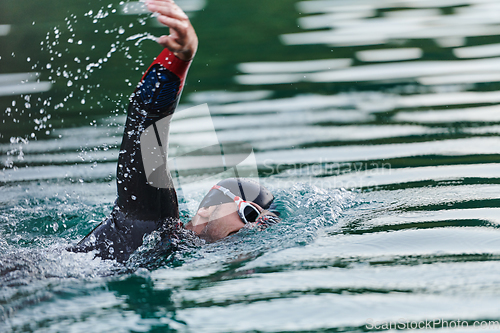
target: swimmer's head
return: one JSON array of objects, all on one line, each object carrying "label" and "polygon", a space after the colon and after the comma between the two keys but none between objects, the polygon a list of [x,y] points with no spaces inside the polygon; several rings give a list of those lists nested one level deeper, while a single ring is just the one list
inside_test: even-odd
[{"label": "swimmer's head", "polygon": [[221,239],[235,233],[245,226],[245,224],[254,222],[260,213],[270,208],[274,198],[270,191],[258,183],[252,180],[244,178],[229,178],[220,182],[211,189],[203,199],[200,204],[197,213],[193,218],[185,227],[192,230],[200,237],[211,242]]}]

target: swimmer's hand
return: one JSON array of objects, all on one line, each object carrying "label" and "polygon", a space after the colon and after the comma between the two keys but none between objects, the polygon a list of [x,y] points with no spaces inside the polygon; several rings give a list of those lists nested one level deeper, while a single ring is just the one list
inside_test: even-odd
[{"label": "swimmer's hand", "polygon": [[256,222],[254,222],[252,227],[256,227],[259,231],[261,231],[274,224],[280,223],[281,219],[277,215],[267,210],[263,210],[256,220]]},{"label": "swimmer's hand", "polygon": [[176,55],[180,59],[186,61],[193,59],[198,47],[198,39],[196,33],[187,16],[180,7],[175,4],[172,0],[146,0],[146,5],[151,12],[160,14],[157,19],[160,23],[170,28],[170,35],[164,35],[158,38],[157,42],[164,47],[168,49]]}]

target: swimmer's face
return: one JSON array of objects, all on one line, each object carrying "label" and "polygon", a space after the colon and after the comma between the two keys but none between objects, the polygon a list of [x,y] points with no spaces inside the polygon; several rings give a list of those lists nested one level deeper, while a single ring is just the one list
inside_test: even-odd
[{"label": "swimmer's face", "polygon": [[[194,231],[199,237],[207,241],[212,242],[222,239],[235,233],[245,226],[238,214],[236,203],[232,202],[204,208],[200,208],[197,215],[193,220],[196,225],[188,224],[187,228]],[[262,208],[256,204],[251,203],[262,213]],[[200,222],[197,225],[197,220]]]}]

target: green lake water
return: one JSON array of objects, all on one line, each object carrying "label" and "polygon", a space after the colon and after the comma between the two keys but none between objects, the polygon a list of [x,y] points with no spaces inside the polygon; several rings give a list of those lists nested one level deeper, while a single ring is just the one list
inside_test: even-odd
[{"label": "green lake water", "polygon": [[[500,331],[500,83],[500,2],[494,0],[343,0],[274,1],[180,0],[176,2],[188,13],[200,39],[200,48],[192,65],[170,135],[170,152],[173,157],[205,146],[214,128],[219,141],[241,141],[254,149],[250,165],[256,167],[261,182],[274,192],[284,222],[262,231],[243,230],[225,240],[188,249],[146,270],[132,261],[126,266],[63,250],[83,237],[110,213],[116,196],[115,172],[128,98],[142,74],[161,49],[152,39],[166,33],[138,2],[101,1],[1,0],[0,11],[0,332],[319,332],[409,330],[429,325],[442,332]],[[183,171],[176,180],[183,184],[182,218],[185,223],[211,183],[203,166]],[[193,111],[192,107],[206,103],[211,116]]]}]

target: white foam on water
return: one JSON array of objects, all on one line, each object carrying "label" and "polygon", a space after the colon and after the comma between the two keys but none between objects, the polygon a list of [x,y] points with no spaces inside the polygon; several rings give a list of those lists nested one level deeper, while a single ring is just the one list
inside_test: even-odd
[{"label": "white foam on water", "polygon": [[150,13],[146,6],[144,1],[130,1],[132,2],[128,2],[121,4],[120,9],[120,13],[123,15],[137,15],[146,14]]},{"label": "white foam on water", "polygon": [[466,39],[465,37],[457,36],[450,36],[452,37],[447,37],[435,38],[434,40],[437,45],[443,48],[457,47],[462,46],[466,44]]},{"label": "white foam on water", "polygon": [[[434,39],[444,47],[452,47],[462,45],[461,41],[466,37],[483,36],[490,36],[500,34],[500,17],[498,13],[500,6],[492,2],[482,1],[477,3],[450,1],[450,6],[470,5],[463,8],[459,8],[449,15],[444,15],[439,8],[447,5],[441,5],[442,1],[379,1],[375,3],[367,1],[341,2],[315,1],[299,2],[297,7],[299,12],[328,14],[299,18],[298,25],[305,29],[331,28],[330,30],[285,34],[281,36],[282,42],[286,45],[324,44],[336,46],[350,46],[383,44],[392,40],[423,39]],[[399,10],[383,12],[383,17],[367,18],[374,15],[376,9],[388,9],[397,8]],[[410,9],[400,11],[401,7]]]},{"label": "white foam on water", "polygon": [[500,42],[495,44],[488,44],[475,46],[471,46],[453,49],[454,55],[458,58],[476,58],[493,57],[500,56]]},{"label": "white foam on water", "polygon": [[395,18],[427,18],[439,16],[442,14],[441,10],[437,8],[427,8],[423,9],[413,9],[399,10],[395,10],[383,13],[384,17]]},{"label": "white foam on water", "polygon": [[8,96],[25,94],[45,92],[50,90],[52,87],[52,83],[47,81],[39,81],[38,79],[41,73],[30,72],[25,73],[0,74],[0,96]]},{"label": "white foam on water", "polygon": [[[279,115],[262,115],[257,118],[250,116],[255,113],[284,112],[329,109],[338,107],[351,109],[347,111],[338,110],[324,110],[328,113],[332,113],[330,118],[327,114],[297,114],[290,118],[282,119],[286,124],[294,124],[302,122],[319,121],[329,119],[342,121],[351,119],[346,115],[353,114],[352,121],[364,118],[361,114],[390,111],[395,109],[439,106],[450,105],[460,105],[482,103],[500,103],[500,91],[464,91],[460,92],[402,95],[377,92],[355,92],[346,94],[326,95],[306,95],[270,100],[266,99],[222,105],[210,105],[211,114],[217,119],[219,129],[226,129],[230,126],[238,127],[238,125],[244,123],[253,126],[263,125],[277,122]],[[237,119],[217,117],[217,115],[230,114],[239,114]],[[173,127],[172,131],[177,132],[178,128]],[[182,127],[188,129],[188,123]],[[294,118],[300,119],[295,122]],[[245,119],[241,122],[237,120]]]},{"label": "white foam on water", "polygon": [[206,5],[206,0],[176,0],[177,5],[181,8],[186,12],[199,11],[204,9]]},{"label": "white foam on water", "polygon": [[321,179],[318,183],[324,183],[339,188],[351,188],[374,187],[395,184],[403,184],[412,182],[431,181],[460,180],[466,178],[494,179],[498,177],[499,164],[475,164],[473,165],[456,165],[433,167],[418,167],[398,169],[374,169]]},{"label": "white foam on water", "polygon": [[11,25],[1,24],[0,25],[0,36],[6,36],[10,33],[11,29]]},{"label": "white foam on water", "polygon": [[[462,25],[433,27],[424,23],[414,22],[407,22],[407,20],[402,20],[398,24],[382,21],[378,25],[373,24],[346,28],[330,31],[320,31],[285,34],[280,36],[282,43],[286,45],[305,45],[324,44],[341,47],[344,46],[351,46],[385,44],[392,39],[433,39],[451,37],[456,38],[484,36],[491,36],[500,34],[500,27],[493,25]],[[365,33],[370,30],[370,34]]]},{"label": "white foam on water", "polygon": [[[294,126],[289,124],[286,128],[274,128],[270,131],[269,127],[255,128],[250,131],[241,131],[241,129],[230,129],[218,132],[218,138],[224,141],[228,141],[236,137],[240,140],[251,142],[253,146],[258,148],[262,151],[281,149],[315,143],[319,144],[334,141],[356,141],[373,140],[398,137],[407,137],[415,135],[427,135],[440,133],[444,133],[447,131],[439,128],[429,128],[425,126],[402,125],[381,125],[373,126],[369,125],[339,126],[306,126],[298,124]],[[181,141],[188,138],[189,135],[183,135]]]},{"label": "white foam on water", "polygon": [[[378,201],[378,205],[372,207],[377,213],[373,214],[370,212],[360,214],[368,219],[382,216],[377,212],[387,212],[387,215],[414,210],[418,210],[422,211],[422,206],[425,209],[432,205],[443,208],[455,209],[449,206],[450,203],[464,203],[474,201],[488,200],[495,197],[500,190],[500,184],[488,184],[490,183],[469,185],[463,184],[459,186],[452,182],[446,185],[442,184],[439,186],[426,186],[404,187],[397,189],[391,188],[378,190],[375,196],[370,192],[364,192],[360,194],[359,201],[369,201],[377,198],[384,198],[384,200]],[[393,171],[404,173],[406,169],[398,169]],[[469,172],[469,174],[478,173],[479,168]],[[466,165],[461,166],[465,169]]]},{"label": "white foam on water", "polygon": [[[28,154],[24,154],[21,162],[28,164],[32,163],[37,164],[54,164],[56,165],[65,163],[98,162],[116,161],[118,156],[118,152],[117,148],[112,150],[102,151],[76,152],[68,152],[57,154],[58,153]],[[5,166],[5,162],[10,158],[7,156],[0,156],[0,164]]]},{"label": "white foam on water", "polygon": [[294,97],[278,99],[247,102],[224,105],[218,105],[210,106],[210,110],[212,114],[233,114],[262,113],[275,112],[279,111],[284,112],[288,112],[298,110],[309,110],[340,106],[352,103],[352,99],[346,95],[335,95],[331,96],[317,95],[300,95]]},{"label": "white foam on water", "polygon": [[[386,293],[374,293],[358,295],[352,293],[344,295],[332,293],[321,293],[315,294],[303,294],[299,297],[279,298],[274,294],[267,299],[258,299],[252,302],[233,302],[229,305],[222,306],[217,303],[211,306],[186,308],[176,311],[176,318],[186,323],[192,331],[217,332],[277,331],[281,330],[292,331],[319,331],[334,327],[350,328],[357,327],[366,327],[368,318],[377,318],[377,323],[391,321],[393,326],[402,320],[418,322],[424,318],[466,318],[470,320],[488,318],[494,318],[500,307],[496,301],[497,295],[482,295],[475,297],[464,295],[457,296],[449,295],[398,292]],[[181,302],[182,296],[178,295],[177,299]],[[337,249],[331,248],[325,250],[335,251]],[[234,320],[228,323],[227,318]],[[437,242],[436,237],[431,240]],[[414,237],[421,236],[417,233]],[[411,243],[412,239],[406,241]],[[247,315],[252,312],[252,316]]]},{"label": "white foam on water", "polygon": [[[204,103],[215,103],[220,104],[236,102],[251,101],[261,100],[270,97],[275,93],[271,90],[260,90],[258,91],[246,91],[242,92],[220,91],[207,91],[191,93],[188,97],[189,101],[199,104]],[[182,112],[176,111],[176,114]]]},{"label": "white foam on water", "polygon": [[128,41],[137,40],[135,44],[137,46],[145,40],[151,40],[157,42],[158,39],[159,38],[149,33],[139,33],[141,34],[136,34],[128,37],[126,40]]},{"label": "white foam on water", "polygon": [[314,0],[312,1],[301,1],[296,4],[297,10],[303,13],[312,13],[337,12],[357,12],[365,10],[372,10],[377,9],[373,2],[365,1],[345,1],[323,0]]},{"label": "white foam on water", "polygon": [[303,73],[336,69],[349,67],[352,63],[352,59],[323,59],[321,60],[295,61],[287,62],[264,62],[242,63],[238,65],[238,69],[243,72],[255,74],[256,73]]},{"label": "white foam on water", "polygon": [[[463,91],[465,92],[447,93],[425,94],[419,94],[403,96],[388,96],[388,98],[395,98],[395,104],[393,108],[410,108],[435,106],[454,105],[484,103],[500,103],[500,91],[487,91],[483,92],[479,91]],[[400,114],[403,114],[400,112],[396,117]]]},{"label": "white foam on water", "polygon": [[98,179],[104,179],[108,177],[114,177],[116,173],[116,162],[101,162],[96,165],[90,163],[86,163],[70,165],[32,166],[28,168],[24,168],[6,169],[0,172],[0,181],[5,183],[10,182],[54,179],[79,179],[91,181]]},{"label": "white foam on water", "polygon": [[295,83],[306,80],[308,75],[304,74],[262,74],[264,75],[258,74],[254,74],[250,75],[238,75],[233,78],[238,84],[245,85],[255,85],[278,84]]},{"label": "white foam on water", "polygon": [[299,12],[306,13],[344,12],[365,10],[369,9],[371,10],[391,8],[423,9],[447,7],[466,6],[462,8],[454,8],[455,12],[459,13],[486,7],[487,8],[498,7],[496,0],[476,0],[472,1],[452,0],[439,0],[435,1],[431,0],[380,0],[376,2],[369,0],[311,0],[309,1],[301,1],[296,4],[296,7]]},{"label": "white foam on water", "polygon": [[457,122],[500,122],[500,105],[492,105],[494,106],[489,106],[466,108],[450,110],[415,111],[411,112],[400,112],[394,116],[393,120],[420,123],[434,123]]},{"label": "white foam on water", "polygon": [[419,48],[396,48],[392,49],[381,49],[360,51],[356,52],[356,57],[360,60],[366,62],[377,62],[409,60],[417,59],[421,58],[423,54],[423,50]]},{"label": "white foam on water", "polygon": [[25,73],[16,73],[4,74],[0,74],[0,86],[7,85],[16,84],[22,82],[26,82],[31,80],[36,79],[40,76],[40,73],[32,72],[29,72]]},{"label": "white foam on water", "polygon": [[487,221],[496,224],[500,224],[500,208],[490,208],[451,209],[434,211],[419,211],[398,213],[388,216],[376,217],[365,222],[369,225],[397,225],[415,223],[435,222],[444,221],[476,220]]},{"label": "white foam on water", "polygon": [[347,21],[361,19],[371,17],[376,14],[375,10],[367,9],[368,10],[349,12],[342,12],[332,13],[310,16],[302,17],[298,19],[298,24],[300,28],[307,29],[312,29],[329,28],[333,27],[341,21]]},{"label": "white foam on water", "polygon": [[10,86],[0,86],[0,96],[4,96],[17,95],[26,94],[39,93],[49,91],[52,87],[52,82],[43,81],[41,82],[24,83],[17,84]]},{"label": "white foam on water", "polygon": [[483,134],[481,135],[488,134],[500,134],[500,125],[496,125],[492,126],[486,126],[478,127],[466,128],[462,129],[463,133],[476,134]]},{"label": "white foam on water", "polygon": [[489,71],[500,66],[500,58],[491,58],[489,59],[451,61],[415,61],[394,63],[382,64],[359,66],[341,70],[312,73],[308,75],[308,79],[312,82],[345,82],[368,81],[398,80],[405,79],[412,79],[431,76],[458,74],[473,74],[479,71]]},{"label": "white foam on water", "polygon": [[395,158],[435,155],[447,156],[488,155],[500,154],[500,138],[494,137],[487,137],[483,138],[472,138],[449,140],[395,144],[371,145],[370,146],[358,145],[287,150],[279,150],[264,152],[260,152],[256,154],[258,163],[272,165],[283,164],[318,163],[337,162],[360,161],[381,160]]},{"label": "white foam on water", "polygon": [[449,75],[441,76],[433,76],[418,78],[415,80],[420,84],[429,86],[434,85],[467,85],[479,83],[491,83],[500,81],[500,73],[478,73],[474,74]]},{"label": "white foam on water", "polygon": [[[132,2],[127,2],[120,5],[120,13],[123,15],[137,15],[150,14],[150,12],[147,8],[144,1],[130,1]],[[201,11],[206,5],[206,0],[177,0],[176,4],[186,12]]]},{"label": "white foam on water", "polygon": [[[252,276],[260,282],[258,283],[253,279],[240,279],[221,282],[200,290],[185,290],[181,291],[182,299],[200,303],[212,301],[221,302],[248,297],[257,297],[261,295],[270,295],[276,292],[285,294],[291,290],[305,292],[317,289],[343,290],[350,289],[384,289],[390,286],[394,289],[404,290],[419,289],[423,288],[429,291],[441,292],[449,288],[456,287],[460,288],[466,279],[475,281],[471,289],[479,288],[485,284],[494,284],[496,280],[495,275],[500,274],[500,265],[486,262],[473,262],[475,269],[467,271],[467,265],[463,263],[442,263],[428,266],[426,271],[418,266],[408,265],[375,267],[368,265],[361,265],[347,269],[340,269],[336,267],[328,267],[330,256],[326,256],[322,261],[310,246],[305,248],[304,252],[311,251],[312,257],[310,262],[323,263],[327,268],[312,268],[301,270],[280,271]],[[294,260],[286,250],[278,253],[267,254],[241,267],[238,272],[250,271],[254,269],[272,267],[271,263],[277,266],[287,264],[293,267],[302,264],[307,267],[304,261]],[[426,284],[422,281],[432,281],[436,275],[440,275],[442,284]]]}]

